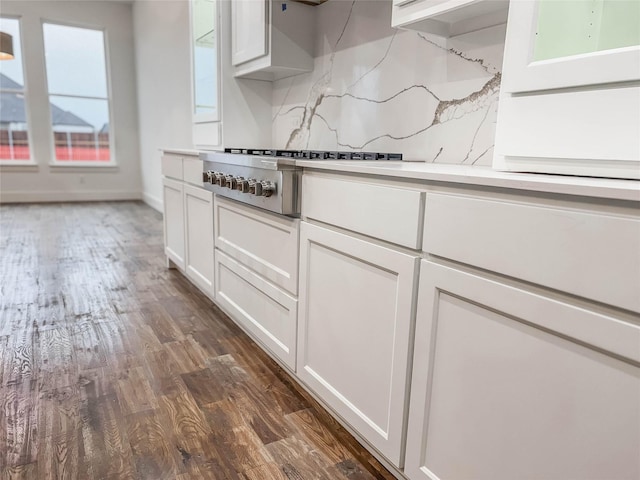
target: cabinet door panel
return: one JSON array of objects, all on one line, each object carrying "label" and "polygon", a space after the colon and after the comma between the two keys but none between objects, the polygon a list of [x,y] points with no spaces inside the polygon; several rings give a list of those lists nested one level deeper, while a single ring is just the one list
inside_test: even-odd
[{"label": "cabinet door panel", "polygon": [[301,275],[297,373],[323,400],[397,466],[401,466],[401,459],[410,333],[412,324],[412,301],[417,258],[405,254],[302,222],[301,233]]},{"label": "cabinet door panel", "polygon": [[[640,373],[636,359],[624,361],[622,357],[634,357],[631,345],[640,342],[640,330],[637,325],[553,300],[478,276],[429,262],[422,261],[405,471],[412,480],[445,478],[454,479],[630,479],[640,477]],[[612,341],[595,350],[583,342],[597,321]],[[576,317],[569,330],[564,324]]]},{"label": "cabinet door panel", "polygon": [[[165,254],[179,267],[184,269],[185,265],[184,217],[183,192],[183,183],[164,178],[163,183],[164,223],[165,245]],[[180,160],[180,172],[182,163]]]},{"label": "cabinet door panel", "polygon": [[186,275],[206,293],[213,297],[215,293],[213,284],[214,274],[213,214],[213,194],[206,190],[188,185],[184,185],[186,244]]},{"label": "cabinet door panel", "polygon": [[266,55],[268,50],[267,33],[268,14],[267,3],[265,0],[233,0],[232,5],[232,64],[235,66],[257,58]]}]

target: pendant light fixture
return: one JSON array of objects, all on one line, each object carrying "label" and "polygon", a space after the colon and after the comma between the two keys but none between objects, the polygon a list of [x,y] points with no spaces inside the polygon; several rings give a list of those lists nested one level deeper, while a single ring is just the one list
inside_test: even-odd
[{"label": "pendant light fixture", "polygon": [[13,37],[9,34],[4,32],[0,32],[0,60],[9,60],[14,58],[13,41]]}]

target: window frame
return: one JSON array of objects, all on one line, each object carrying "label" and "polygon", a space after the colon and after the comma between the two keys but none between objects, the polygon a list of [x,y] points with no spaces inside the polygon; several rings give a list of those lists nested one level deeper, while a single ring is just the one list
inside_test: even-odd
[{"label": "window frame", "polygon": [[[0,167],[11,166],[25,166],[30,167],[37,166],[33,153],[33,140],[32,123],[30,103],[28,83],[28,77],[24,57],[25,48],[24,47],[23,34],[22,15],[1,14],[0,18],[17,20],[19,28],[19,37],[17,41],[20,47],[20,61],[22,69],[22,73],[23,79],[21,92],[24,97],[24,104],[27,127],[27,142],[29,150],[29,158],[24,160],[10,159],[5,159],[0,157]],[[15,90],[7,89],[0,89],[0,92],[15,92]],[[16,44],[16,38],[14,36],[13,40]]]},{"label": "window frame", "polygon": [[[45,18],[41,18],[40,30],[42,34],[42,42],[44,81],[47,102],[49,133],[49,142],[51,155],[48,166],[58,168],[112,168],[118,166],[115,148],[115,131],[113,107],[113,97],[111,75],[111,66],[108,31],[106,27],[89,23],[71,22]],[[106,88],[107,98],[81,95],[73,95],[50,93],[46,59],[46,47],[44,29],[46,24],[97,31],[102,32],[105,63]],[[56,156],[54,129],[52,120],[51,101],[51,96],[92,100],[106,100],[108,109],[109,133],[109,149],[110,157],[109,161],[81,160],[58,160]]]}]

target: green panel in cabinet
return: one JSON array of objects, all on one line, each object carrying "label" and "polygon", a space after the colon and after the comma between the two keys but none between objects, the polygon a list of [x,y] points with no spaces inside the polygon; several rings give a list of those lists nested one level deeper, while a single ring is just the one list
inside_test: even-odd
[{"label": "green panel in cabinet", "polygon": [[640,44],[640,0],[539,0],[537,23],[533,60],[538,61],[590,53]]}]

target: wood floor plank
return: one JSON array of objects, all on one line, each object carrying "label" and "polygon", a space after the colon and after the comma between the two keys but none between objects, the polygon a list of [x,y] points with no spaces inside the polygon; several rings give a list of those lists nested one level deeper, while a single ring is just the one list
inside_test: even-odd
[{"label": "wood floor plank", "polygon": [[127,416],[127,433],[131,448],[138,478],[152,480],[171,479],[183,472],[180,466],[181,457],[177,448],[172,445],[172,434],[166,427],[157,411],[150,411]]},{"label": "wood floor plank", "polygon": [[157,351],[147,352],[145,355],[145,367],[149,382],[155,395],[164,395],[172,397],[180,393],[185,393],[188,391],[181,376],[182,371],[168,351],[165,349]]},{"label": "wood floor plank", "polygon": [[185,337],[162,306],[155,302],[142,305],[140,310],[145,320],[161,343],[174,342],[182,339]]},{"label": "wood floor plank", "polygon": [[80,321],[72,327],[72,333],[75,350],[75,354],[78,366],[80,370],[94,369],[98,367],[106,366],[107,360],[105,349],[101,342],[101,338],[95,323],[88,321]]},{"label": "wood floor plank", "polygon": [[7,344],[7,354],[4,363],[3,385],[13,385],[32,380],[37,374],[38,365],[34,356],[37,350],[36,346],[39,336],[39,332],[25,325],[22,330],[12,335]]},{"label": "wood floor plank", "polygon": [[77,385],[64,387],[40,392],[39,403],[38,428],[38,439],[41,443],[55,437],[68,437],[76,434],[80,425],[79,419],[80,395]]},{"label": "wood floor plank", "polygon": [[294,436],[271,443],[265,447],[277,464],[281,465],[283,472],[288,479],[302,479],[313,478],[323,480],[344,480],[339,476],[336,478],[335,474],[330,473],[328,469],[332,467],[330,460],[320,451],[316,449],[304,439]]},{"label": "wood floor plank", "polygon": [[255,468],[244,472],[244,478],[247,480],[288,480],[287,477],[282,470],[281,467],[274,463],[268,463]]},{"label": "wood floor plank", "polygon": [[37,476],[38,466],[36,462],[29,464],[0,468],[0,472],[2,480],[32,480],[39,477]]},{"label": "wood floor plank", "polygon": [[158,401],[146,377],[145,371],[140,367],[123,370],[118,378],[117,387],[118,397],[123,414],[128,415],[149,410],[154,410],[158,408]]},{"label": "wood floor plank", "polygon": [[22,382],[8,385],[0,390],[0,467],[12,467],[36,462],[39,443],[37,439],[38,432],[37,427],[38,410],[39,407],[37,389],[34,382]]},{"label": "wood floor plank", "polygon": [[71,433],[49,438],[42,442],[38,457],[37,467],[37,478],[44,480],[73,479],[80,478],[79,463],[79,437],[76,431]]},{"label": "wood floor plank", "polygon": [[189,450],[193,445],[199,445],[199,440],[205,440],[211,432],[202,412],[191,395],[185,392],[171,397],[164,395],[159,398],[160,408],[176,436],[179,447],[191,454]]},{"label": "wood floor plank", "polygon": [[165,343],[164,347],[178,367],[180,373],[188,373],[198,371],[206,367],[207,359],[207,355],[200,346],[190,335],[183,339],[183,340]]},{"label": "wood floor plank", "polygon": [[218,382],[218,378],[210,368],[200,370],[180,375],[188,390],[195,400],[199,407],[222,400],[224,395],[224,391],[223,386]]},{"label": "wood floor plank", "polygon": [[179,272],[165,268],[161,215],[140,202],[0,205],[0,452],[0,478],[34,480],[59,479],[82,480],[210,480],[387,480],[393,477],[216,306]]}]

